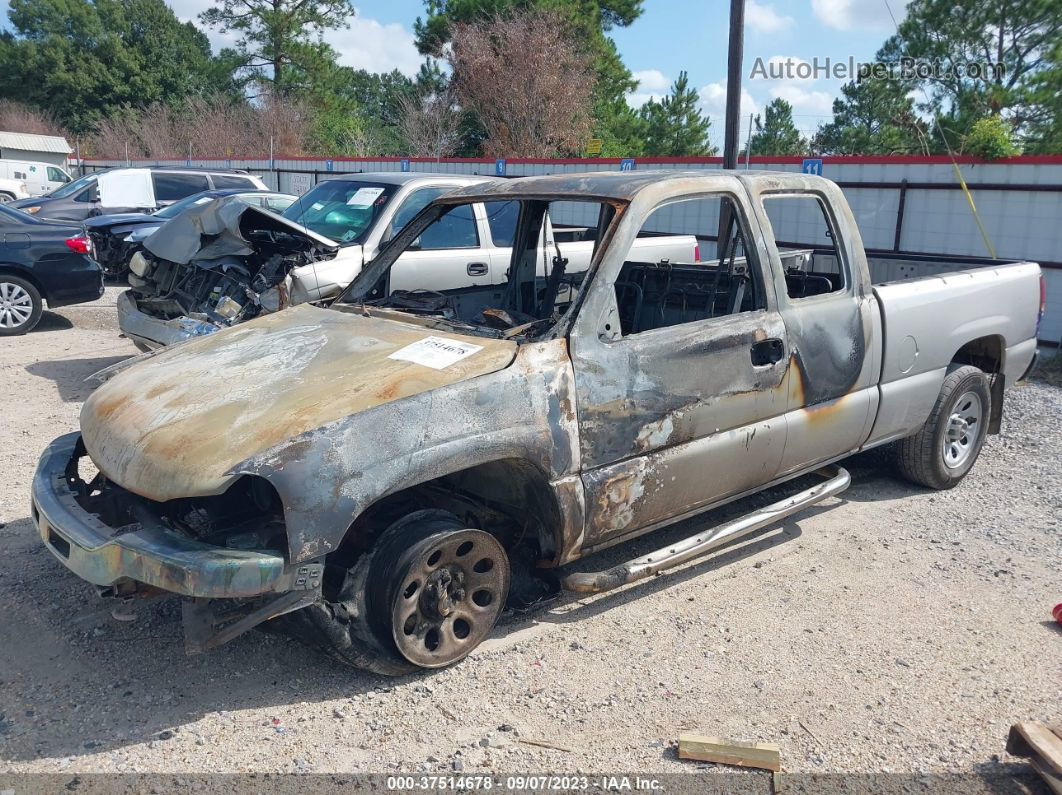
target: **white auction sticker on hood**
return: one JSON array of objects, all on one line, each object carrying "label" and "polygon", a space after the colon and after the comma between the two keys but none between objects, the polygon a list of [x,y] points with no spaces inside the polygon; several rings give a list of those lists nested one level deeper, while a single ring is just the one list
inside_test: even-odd
[{"label": "white auction sticker on hood", "polygon": [[482,350],[483,346],[446,338],[434,336],[430,336],[404,347],[389,355],[388,359],[409,361],[437,370],[443,369]]}]

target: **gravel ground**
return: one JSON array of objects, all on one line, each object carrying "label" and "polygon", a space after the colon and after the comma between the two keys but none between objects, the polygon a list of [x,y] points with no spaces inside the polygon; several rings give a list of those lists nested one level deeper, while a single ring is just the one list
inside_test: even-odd
[{"label": "gravel ground", "polygon": [[[621,771],[680,772],[713,767],[676,759],[675,740],[681,730],[779,744],[785,771],[1004,774],[1023,788],[1040,786],[1004,748],[1009,724],[1028,718],[1062,722],[1062,629],[1049,620],[1051,606],[1062,600],[1058,566],[1062,549],[1062,389],[1035,381],[1010,390],[1003,436],[991,437],[973,474],[958,489],[937,494],[900,481],[876,453],[852,459],[853,486],[843,495],[749,541],[665,576],[602,597],[565,599],[530,617],[510,617],[475,655],[450,670],[390,680],[341,668],[292,641],[252,632],[205,656],[184,655],[177,601],[143,604],[134,623],[115,622],[89,587],[67,572],[40,544],[28,515],[28,489],[38,455],[52,437],[76,428],[88,374],[136,352],[115,330],[113,287],[99,302],[46,315],[37,332],[0,342],[0,451],[0,544],[0,772],[166,772]],[[587,568],[617,562],[661,544],[659,535],[599,555]],[[676,538],[719,520],[711,515],[666,533]]]}]

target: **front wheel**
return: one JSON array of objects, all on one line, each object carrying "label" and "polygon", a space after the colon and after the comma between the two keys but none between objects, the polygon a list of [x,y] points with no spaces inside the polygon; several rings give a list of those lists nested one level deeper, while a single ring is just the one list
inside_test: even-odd
[{"label": "front wheel", "polygon": [[455,663],[469,654],[491,632],[507,600],[510,581],[510,565],[507,554],[495,537],[485,531],[465,527],[452,513],[436,510],[421,510],[408,515],[385,530],[372,549],[344,571],[339,591],[304,609],[274,619],[268,627],[289,635],[348,665],[384,675],[397,676],[425,668],[441,668]]},{"label": "front wheel", "polygon": [[954,487],[966,476],[978,458],[986,437],[991,410],[991,392],[987,376],[977,367],[952,365],[945,378],[938,397],[929,418],[917,433],[900,441],[897,450],[900,471],[907,479],[930,488],[941,490]]}]

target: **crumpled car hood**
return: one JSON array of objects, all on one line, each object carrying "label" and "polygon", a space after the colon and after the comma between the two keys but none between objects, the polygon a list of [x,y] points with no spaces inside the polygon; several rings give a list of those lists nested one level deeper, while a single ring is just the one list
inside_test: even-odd
[{"label": "crumpled car hood", "polygon": [[323,251],[338,251],[339,244],[277,214],[249,205],[234,194],[188,208],[163,224],[143,241],[144,248],[155,256],[180,264],[186,264],[194,260],[211,260],[226,256],[245,256],[252,253],[252,246],[241,233],[241,225],[245,218],[253,218],[254,224],[304,238]]},{"label": "crumpled car hood", "polygon": [[[372,407],[505,368],[516,355],[514,342],[439,332],[419,325],[302,305],[161,351],[115,374],[91,395],[82,408],[81,427],[86,450],[99,470],[117,484],[144,497],[160,501],[189,496],[204,496],[223,492],[234,478],[230,471],[242,461],[296,435]],[[441,358],[424,360],[424,339],[443,339],[443,347],[477,346],[474,352],[436,369],[434,365],[449,361],[453,353],[443,350]],[[387,441],[366,439],[368,445]]]}]

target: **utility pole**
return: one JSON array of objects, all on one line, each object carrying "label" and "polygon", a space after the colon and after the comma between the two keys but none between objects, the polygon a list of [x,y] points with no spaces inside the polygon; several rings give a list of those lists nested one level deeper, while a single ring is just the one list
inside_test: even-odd
[{"label": "utility pole", "polygon": [[[736,169],[738,158],[739,121],[741,94],[741,77],[743,50],[744,0],[731,0],[730,15],[727,92],[727,101],[725,115],[725,132],[723,158],[723,169]],[[717,242],[717,255],[721,268],[728,254],[733,236],[734,217],[728,204],[724,202],[720,209]]]},{"label": "utility pole", "polygon": [[727,93],[727,102],[725,114],[725,133],[723,159],[723,169],[736,169],[738,160],[740,103],[741,97],[741,75],[743,54],[744,0],[731,0],[730,14]]}]

